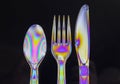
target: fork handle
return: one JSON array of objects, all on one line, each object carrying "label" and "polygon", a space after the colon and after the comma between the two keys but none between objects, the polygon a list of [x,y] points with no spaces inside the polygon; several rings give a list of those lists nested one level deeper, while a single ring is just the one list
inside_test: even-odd
[{"label": "fork handle", "polygon": [[65,69],[65,62],[61,60],[59,60],[58,63],[58,73],[57,84],[66,84],[66,80]]},{"label": "fork handle", "polygon": [[34,69],[35,68],[31,68],[30,79],[30,84],[39,84],[39,82],[38,79],[39,81],[38,76],[38,68]]},{"label": "fork handle", "polygon": [[83,66],[79,66],[79,84],[89,84],[89,67],[85,65],[81,65]]}]

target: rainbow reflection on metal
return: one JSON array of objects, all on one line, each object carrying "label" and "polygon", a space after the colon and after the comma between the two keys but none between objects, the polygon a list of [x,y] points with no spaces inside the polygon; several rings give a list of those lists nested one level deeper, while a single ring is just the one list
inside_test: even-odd
[{"label": "rainbow reflection on metal", "polygon": [[85,4],[85,5],[82,6],[78,15],[77,22],[76,22],[75,37],[75,44],[77,56],[79,64],[79,79],[80,83],[78,84],[89,84],[89,65],[90,49],[90,31],[89,16],[89,6]]},{"label": "rainbow reflection on metal", "polygon": [[51,52],[54,52],[55,56],[53,56],[57,59],[58,67],[58,79],[57,84],[66,84],[66,80],[65,76],[66,78],[65,68],[65,64],[69,54],[70,54],[71,50],[71,46],[69,44],[65,43],[66,44],[54,44],[54,46],[52,48],[53,51]]},{"label": "rainbow reflection on metal", "polygon": [[[64,62],[66,58],[69,54],[69,51],[71,51],[71,46],[70,46],[66,43],[65,45],[61,44],[57,45],[59,44],[55,44],[52,48],[53,48],[53,52],[55,52],[55,54],[58,59],[59,60],[63,60]],[[62,56],[59,56],[60,55]]]},{"label": "rainbow reflection on metal", "polygon": [[32,25],[27,32],[26,37],[25,35],[24,46],[24,51],[27,61],[33,64],[36,64],[40,62],[41,59],[42,61],[41,57],[42,59],[45,54],[46,50],[46,43],[45,34],[44,36],[43,31],[40,26],[35,24],[36,25]]},{"label": "rainbow reflection on metal", "polygon": [[[60,16],[59,14],[58,19],[58,23],[56,27],[56,16],[54,16],[53,23],[52,32],[51,47],[51,51],[57,63],[57,68],[58,66],[57,73],[58,71],[57,77],[58,75],[57,80],[57,84],[66,84],[66,74],[65,70],[66,72],[65,68],[66,62],[71,53],[72,48],[71,35],[71,29],[70,22],[70,18],[68,15],[67,19],[67,23],[66,23],[65,22],[65,18],[64,14],[62,20],[62,28],[61,25],[60,21],[61,23]],[[56,32],[56,28],[57,30],[57,35]],[[67,30],[67,35],[66,33]],[[65,23],[66,25],[65,27]],[[61,37],[62,35],[62,39]],[[66,38],[67,36],[67,40]]]},{"label": "rainbow reflection on metal", "polygon": [[44,57],[46,52],[46,46],[47,48],[46,43],[46,38],[43,30],[41,26],[36,24],[35,24],[31,26],[30,27],[27,32],[24,40],[23,49],[25,57],[27,61],[31,68],[31,73],[30,84],[38,84],[38,68]]}]

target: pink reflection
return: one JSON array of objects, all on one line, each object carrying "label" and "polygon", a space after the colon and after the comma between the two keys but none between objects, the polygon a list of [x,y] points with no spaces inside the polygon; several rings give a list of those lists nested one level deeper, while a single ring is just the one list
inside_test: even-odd
[{"label": "pink reflection", "polygon": [[56,51],[59,52],[67,52],[68,50],[66,46],[59,46]]}]

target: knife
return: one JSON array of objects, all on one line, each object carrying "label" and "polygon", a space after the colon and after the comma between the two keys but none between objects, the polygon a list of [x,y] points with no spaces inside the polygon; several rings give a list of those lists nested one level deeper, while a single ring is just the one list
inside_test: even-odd
[{"label": "knife", "polygon": [[79,84],[89,84],[89,67],[90,51],[90,25],[89,21],[90,23],[89,18],[89,6],[86,4],[84,4],[81,8],[78,15],[75,27],[75,47],[78,61],[79,67]]}]

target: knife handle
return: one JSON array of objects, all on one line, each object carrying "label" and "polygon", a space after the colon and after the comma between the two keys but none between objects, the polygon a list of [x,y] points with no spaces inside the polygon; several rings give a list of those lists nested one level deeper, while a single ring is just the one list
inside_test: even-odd
[{"label": "knife handle", "polygon": [[89,66],[83,65],[79,67],[79,82],[80,80],[79,84],[89,84]]}]

